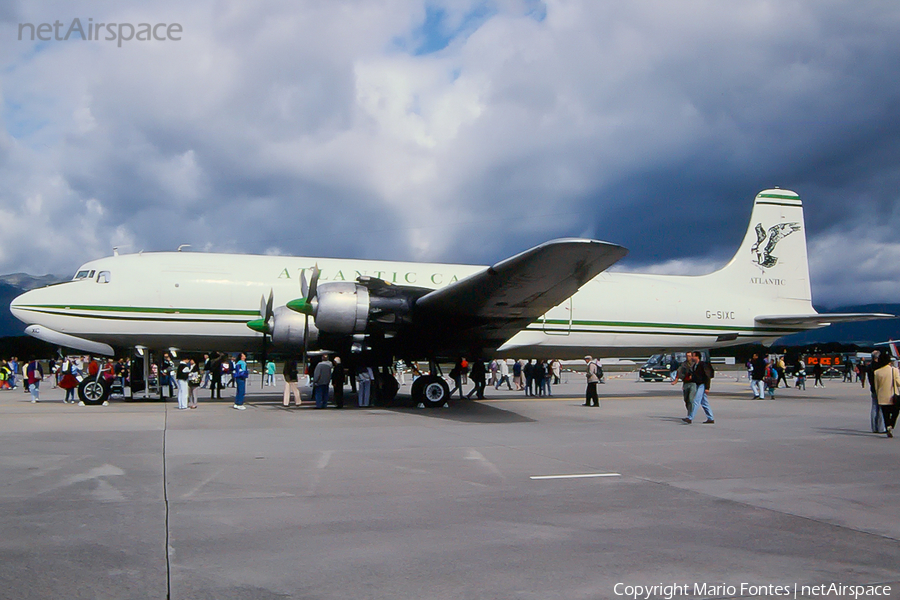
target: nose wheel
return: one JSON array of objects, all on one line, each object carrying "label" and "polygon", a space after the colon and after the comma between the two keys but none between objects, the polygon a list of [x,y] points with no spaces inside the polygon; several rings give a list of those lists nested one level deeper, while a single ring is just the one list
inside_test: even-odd
[{"label": "nose wheel", "polygon": [[101,405],[109,399],[110,393],[110,387],[103,382],[92,378],[87,378],[80,383],[78,387],[78,394],[81,401],[86,405]]}]

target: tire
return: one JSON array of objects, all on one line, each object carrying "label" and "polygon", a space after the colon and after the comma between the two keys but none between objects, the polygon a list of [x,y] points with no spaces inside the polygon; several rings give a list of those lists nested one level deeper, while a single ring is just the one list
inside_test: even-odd
[{"label": "tire", "polygon": [[400,386],[398,382],[394,376],[390,374],[381,374],[380,389],[380,402],[384,405],[389,406],[397,396]]},{"label": "tire", "polygon": [[419,402],[423,402],[423,394],[422,390],[427,376],[419,376],[416,380],[412,382],[410,393],[411,394],[411,398],[414,404],[418,404]]},{"label": "tire", "polygon": [[413,388],[413,399],[415,403],[423,403],[426,408],[438,408],[443,406],[449,399],[450,394],[448,385],[443,378],[431,375],[418,378]]},{"label": "tire", "polygon": [[110,393],[110,387],[103,382],[98,381],[93,378],[86,378],[78,385],[78,395],[80,399],[84,404],[93,406],[97,405],[101,405],[109,399]]}]

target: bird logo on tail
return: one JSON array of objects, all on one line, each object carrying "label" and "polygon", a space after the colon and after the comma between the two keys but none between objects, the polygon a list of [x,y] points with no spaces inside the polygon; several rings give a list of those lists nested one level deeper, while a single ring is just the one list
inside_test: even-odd
[{"label": "bird logo on tail", "polygon": [[[766,231],[760,222],[755,226],[755,230],[757,237],[757,242],[750,248],[753,255],[752,263],[753,262],[762,268],[769,268],[773,267],[777,264],[778,258],[772,254],[778,242],[792,233],[800,230],[800,226],[798,222],[786,222],[772,226]],[[764,246],[762,242],[766,242]]]}]

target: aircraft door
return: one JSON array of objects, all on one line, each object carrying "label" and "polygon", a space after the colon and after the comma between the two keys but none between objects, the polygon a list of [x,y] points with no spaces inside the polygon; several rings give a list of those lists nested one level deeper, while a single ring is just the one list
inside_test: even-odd
[{"label": "aircraft door", "polygon": [[548,335],[561,335],[566,336],[570,334],[573,320],[573,306],[571,297],[554,309],[543,315],[540,319],[544,333]]}]

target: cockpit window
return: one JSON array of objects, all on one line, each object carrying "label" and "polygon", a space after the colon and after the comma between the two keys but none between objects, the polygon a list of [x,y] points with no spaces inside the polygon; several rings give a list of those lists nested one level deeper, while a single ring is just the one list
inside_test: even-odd
[{"label": "cockpit window", "polygon": [[82,270],[77,272],[73,279],[73,280],[77,280],[82,279],[89,277],[90,271],[86,270]]},{"label": "cockpit window", "polygon": [[109,271],[101,271],[97,276],[97,283],[110,283],[111,275]]}]

